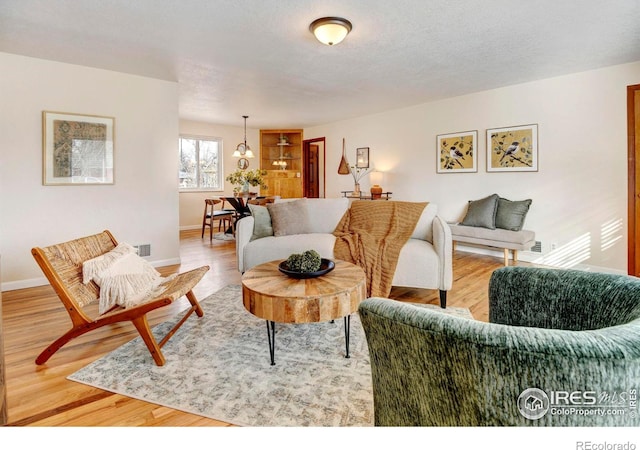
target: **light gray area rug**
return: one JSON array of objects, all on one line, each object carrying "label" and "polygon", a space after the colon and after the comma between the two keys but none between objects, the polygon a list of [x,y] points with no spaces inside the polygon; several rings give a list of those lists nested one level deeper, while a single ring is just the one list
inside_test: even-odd
[{"label": "light gray area rug", "polygon": [[[357,314],[351,317],[350,358],[345,358],[344,321],[303,324],[276,324],[275,366],[270,365],[266,323],[245,310],[242,304],[240,286],[230,285],[201,301],[205,314],[203,318],[190,317],[162,349],[167,362],[161,367],[156,366],[141,339],[137,338],[71,375],[68,379],[141,400],[241,426],[373,426],[373,403],[369,358],[365,335]],[[176,318],[154,327],[154,334],[161,336],[175,324]],[[465,317],[471,317],[467,309],[447,308],[447,312]]]}]

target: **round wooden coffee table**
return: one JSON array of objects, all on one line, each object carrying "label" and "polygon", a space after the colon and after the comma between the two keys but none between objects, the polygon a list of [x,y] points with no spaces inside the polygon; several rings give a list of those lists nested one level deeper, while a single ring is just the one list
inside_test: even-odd
[{"label": "round wooden coffee table", "polygon": [[366,297],[366,278],[363,269],[358,266],[342,260],[335,261],[335,268],[327,274],[314,278],[298,279],[287,276],[279,271],[278,266],[282,260],[276,260],[256,266],[244,273],[242,277],[243,303],[245,308],[254,315],[267,321],[267,331],[271,361],[271,365],[275,365],[275,322],[284,323],[307,323],[329,321],[344,317],[346,353],[345,357],[349,358],[350,315],[357,311],[359,305]]}]

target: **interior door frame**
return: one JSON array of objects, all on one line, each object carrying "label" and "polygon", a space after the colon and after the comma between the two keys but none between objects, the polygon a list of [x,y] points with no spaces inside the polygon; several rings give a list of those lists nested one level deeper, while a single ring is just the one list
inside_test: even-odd
[{"label": "interior door frame", "polygon": [[322,193],[321,198],[326,198],[326,137],[320,137],[316,138],[308,139],[303,140],[302,163],[305,168],[307,163],[306,159],[310,149],[310,145],[314,143],[322,143],[322,150],[318,152],[322,154],[321,159],[319,156],[319,165],[321,166],[319,172],[319,178],[320,176],[322,181],[321,185],[322,189],[319,189],[319,194]]},{"label": "interior door frame", "polygon": [[636,135],[636,129],[640,128],[640,117],[636,117],[635,99],[636,95],[640,95],[640,84],[627,86],[627,117],[628,139],[628,274],[635,276],[640,268],[640,263],[638,259],[640,256],[640,238],[638,238],[640,231],[640,222],[636,219],[639,212],[635,206],[640,198],[640,194],[637,176],[638,171],[637,166],[640,161],[640,135]]}]

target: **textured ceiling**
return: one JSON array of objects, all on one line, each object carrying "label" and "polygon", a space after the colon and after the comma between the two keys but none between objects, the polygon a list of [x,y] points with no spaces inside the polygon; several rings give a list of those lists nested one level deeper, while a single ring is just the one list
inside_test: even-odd
[{"label": "textured ceiling", "polygon": [[[525,1],[503,0],[333,0],[321,1],[287,0],[0,0],[0,51],[175,81],[179,82],[179,110],[181,118],[241,126],[246,113],[251,128],[306,127],[473,92],[617,64],[640,61],[640,0],[533,0]],[[342,16],[353,22],[353,30],[342,43],[331,48],[318,43],[307,28],[314,19],[324,16]]]}]

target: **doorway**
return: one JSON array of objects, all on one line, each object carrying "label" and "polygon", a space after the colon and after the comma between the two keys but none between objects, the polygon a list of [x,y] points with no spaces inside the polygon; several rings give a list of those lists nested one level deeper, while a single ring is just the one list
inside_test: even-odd
[{"label": "doorway", "polygon": [[640,212],[640,84],[627,86],[627,106],[628,128],[628,274],[634,276],[640,276],[640,218],[637,217]]},{"label": "doorway", "polygon": [[309,198],[324,198],[326,194],[325,183],[326,172],[325,167],[325,158],[326,154],[325,143],[325,137],[310,139],[303,141],[303,196]]}]

